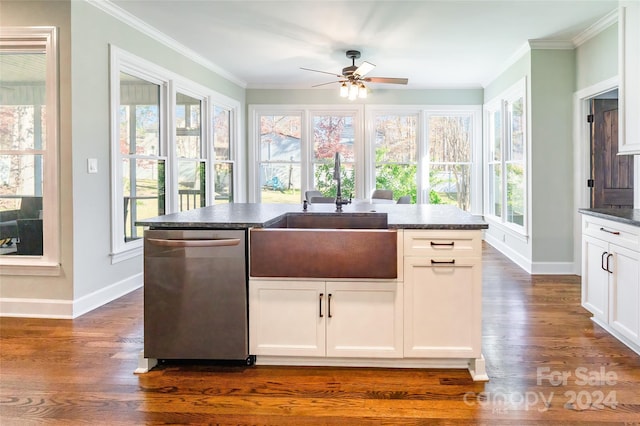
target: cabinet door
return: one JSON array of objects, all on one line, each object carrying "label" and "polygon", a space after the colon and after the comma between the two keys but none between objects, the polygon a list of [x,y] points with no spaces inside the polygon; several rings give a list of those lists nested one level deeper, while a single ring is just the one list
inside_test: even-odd
[{"label": "cabinet door", "polygon": [[619,109],[620,113],[619,122],[619,153],[636,154],[640,153],[640,114],[640,80],[638,76],[640,72],[640,4],[636,1],[623,1],[620,6],[619,21],[619,70],[620,76]]},{"label": "cabinet door", "polygon": [[[437,259],[420,257],[405,257],[404,320],[404,357],[451,357],[478,358],[481,354],[481,258],[471,258]],[[456,263],[437,263],[452,261]]]},{"label": "cabinet door", "polygon": [[279,281],[261,280],[250,280],[249,291],[250,331],[249,335],[250,345],[250,354],[257,355],[325,356],[325,314],[322,305],[325,297],[324,282]]},{"label": "cabinet door", "polygon": [[403,353],[402,340],[403,328],[402,305],[403,301],[402,286],[399,282],[373,282],[360,281],[356,282],[330,282],[326,283],[327,297],[327,356],[336,357],[382,357],[401,358]]},{"label": "cabinet door", "polygon": [[[609,254],[609,247],[608,243],[599,239],[588,236],[583,236],[583,243],[582,254],[583,258],[582,267],[582,306],[593,314],[595,318],[605,323],[608,322],[608,285],[610,272],[606,271],[607,258]],[[611,256],[608,260],[610,271],[612,263]]]},{"label": "cabinet door", "polygon": [[640,253],[613,245],[610,245],[610,252],[613,253],[613,263],[609,268],[615,272],[611,275],[610,286],[609,322],[610,326],[634,342],[640,343]]}]

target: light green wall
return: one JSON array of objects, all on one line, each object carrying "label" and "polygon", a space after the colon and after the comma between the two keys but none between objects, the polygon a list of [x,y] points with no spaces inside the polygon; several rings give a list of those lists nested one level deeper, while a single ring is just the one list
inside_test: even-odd
[{"label": "light green wall", "polygon": [[615,23],[597,35],[576,48],[576,90],[583,89],[618,75],[618,24]]},{"label": "light green wall", "polygon": [[0,1],[0,26],[54,26],[58,28],[59,82],[59,110],[60,120],[59,124],[60,184],[60,235],[61,275],[56,277],[26,276],[0,276],[0,297],[5,298],[71,300],[73,293],[73,246],[72,242],[73,228],[72,194],[69,190],[72,186],[71,155],[71,87],[70,72],[71,40],[69,12],[71,7],[68,1],[53,2],[49,1],[4,1]]},{"label": "light green wall", "polygon": [[533,262],[573,262],[573,142],[572,138],[573,102],[573,95],[575,84],[575,50],[531,50],[531,175],[531,220],[532,258]]},{"label": "light green wall", "polygon": [[357,104],[380,104],[403,105],[481,105],[483,101],[483,89],[427,89],[421,90],[387,89],[372,85],[369,95],[366,99],[359,99],[351,101],[339,97],[337,84],[334,89],[279,90],[251,89],[247,90],[246,101],[247,105],[258,104],[344,104],[348,105]]}]

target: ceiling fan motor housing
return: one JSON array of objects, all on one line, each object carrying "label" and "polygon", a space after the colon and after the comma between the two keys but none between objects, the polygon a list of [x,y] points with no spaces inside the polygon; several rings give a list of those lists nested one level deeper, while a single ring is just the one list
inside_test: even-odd
[{"label": "ceiling fan motor housing", "polygon": [[355,50],[347,50],[346,53],[346,57],[352,60],[352,65],[344,68],[342,70],[342,75],[347,78],[350,79],[358,68],[359,67],[355,65],[355,59],[357,59],[361,57],[361,53],[359,51]]}]

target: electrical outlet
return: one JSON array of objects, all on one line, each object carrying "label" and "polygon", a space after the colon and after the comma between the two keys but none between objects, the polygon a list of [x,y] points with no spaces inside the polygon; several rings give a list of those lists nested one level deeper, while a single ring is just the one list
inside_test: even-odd
[{"label": "electrical outlet", "polygon": [[87,161],[87,172],[91,174],[97,173],[98,171],[98,163],[96,158],[88,158]]}]

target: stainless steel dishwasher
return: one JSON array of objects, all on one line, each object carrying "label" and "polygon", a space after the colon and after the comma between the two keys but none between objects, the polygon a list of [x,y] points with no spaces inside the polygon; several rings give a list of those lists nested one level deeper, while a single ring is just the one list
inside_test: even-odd
[{"label": "stainless steel dishwasher", "polygon": [[160,230],[145,230],[144,240],[144,358],[183,360],[243,360],[252,365],[253,359],[248,352],[247,269],[246,262],[247,230]]}]

